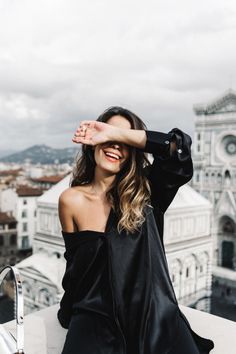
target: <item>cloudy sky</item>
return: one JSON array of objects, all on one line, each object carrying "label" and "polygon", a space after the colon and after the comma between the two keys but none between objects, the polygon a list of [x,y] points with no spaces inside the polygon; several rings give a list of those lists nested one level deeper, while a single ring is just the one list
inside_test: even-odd
[{"label": "cloudy sky", "polygon": [[194,128],[193,104],[209,102],[231,88],[236,88],[236,50],[235,46],[236,30],[236,0],[219,1],[215,0],[198,1],[194,0],[121,0],[117,1],[107,0],[88,1],[76,0],[0,0],[0,151],[11,149],[18,150],[27,148],[35,144],[46,144],[55,148],[75,146],[71,139],[76,128],[82,119],[95,119],[103,110],[112,105],[121,105],[133,111],[143,119],[150,129],[166,132],[173,127],[180,127],[192,136]]}]

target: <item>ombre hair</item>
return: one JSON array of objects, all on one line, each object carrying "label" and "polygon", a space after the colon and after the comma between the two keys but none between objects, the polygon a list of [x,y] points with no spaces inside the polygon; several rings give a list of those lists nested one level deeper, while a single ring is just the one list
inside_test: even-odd
[{"label": "ombre hair", "polygon": [[[144,206],[150,203],[150,188],[148,180],[145,174],[145,168],[150,164],[147,157],[147,154],[140,149],[130,146],[129,145],[130,156],[122,168],[116,175],[116,177],[106,194],[107,199],[111,204],[113,209],[118,216],[118,223],[117,228],[119,232],[125,230],[132,233],[139,229],[144,221]],[[82,152],[78,159],[76,158],[75,165],[72,172],[72,178],[70,184],[71,187],[80,185],[89,184],[94,180],[96,162],[94,158],[94,151],[93,146],[82,144]],[[119,115],[128,120],[131,125],[131,129],[146,130],[146,126],[140,118],[130,111],[124,108],[116,106],[112,106],[106,110],[98,117],[97,121],[106,123],[110,118],[116,115]]]}]

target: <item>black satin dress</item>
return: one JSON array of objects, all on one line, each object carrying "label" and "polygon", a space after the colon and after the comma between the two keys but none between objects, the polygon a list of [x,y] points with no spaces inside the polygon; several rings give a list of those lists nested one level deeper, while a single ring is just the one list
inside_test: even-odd
[{"label": "black satin dress", "polygon": [[[186,183],[192,178],[193,170],[190,147],[191,139],[188,135],[177,128],[173,128],[168,134],[147,131],[147,142],[144,151],[153,153],[154,160],[149,171],[144,171],[149,178],[152,192],[152,205],[145,208],[145,221],[137,232],[127,235],[123,232],[118,233],[116,226],[118,221],[115,212],[111,209],[107,222],[105,232],[90,231],[66,232],[62,231],[66,248],[65,257],[67,262],[65,274],[62,283],[65,292],[60,304],[58,318],[62,326],[68,329],[62,354],[205,354],[209,353],[214,346],[212,341],[199,336],[193,331],[185,317],[179,309],[170,278],[163,243],[163,231],[164,213],[173,199],[180,186]],[[174,138],[178,149],[170,156],[169,143]]]}]

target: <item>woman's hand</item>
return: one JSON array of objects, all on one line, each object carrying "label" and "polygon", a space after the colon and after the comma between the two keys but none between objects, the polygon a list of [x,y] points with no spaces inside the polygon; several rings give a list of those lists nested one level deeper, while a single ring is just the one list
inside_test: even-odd
[{"label": "woman's hand", "polygon": [[73,138],[72,139],[73,142],[78,143],[90,145],[95,145],[107,142],[108,141],[115,140],[115,138],[118,134],[119,128],[115,127],[110,124],[105,123],[97,121],[81,121],[80,126],[76,131]]},{"label": "woman's hand", "polygon": [[144,148],[146,144],[146,135],[145,130],[139,130],[123,128],[118,127],[111,124],[101,122],[97,121],[82,121],[79,128],[76,131],[72,140],[73,142],[78,143],[89,145],[95,145],[104,143],[109,142],[113,142],[124,143],[124,144],[139,148]]}]

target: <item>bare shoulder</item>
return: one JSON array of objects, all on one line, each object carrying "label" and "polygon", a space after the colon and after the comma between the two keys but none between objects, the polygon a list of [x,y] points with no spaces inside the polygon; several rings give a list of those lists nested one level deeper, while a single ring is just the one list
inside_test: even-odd
[{"label": "bare shoulder", "polygon": [[66,189],[60,194],[58,204],[58,209],[59,217],[63,231],[70,232],[76,231],[77,227],[75,223],[75,217],[76,211],[80,210],[80,206],[83,206],[84,196],[83,188],[80,188],[80,186],[76,187],[70,187]]},{"label": "bare shoulder", "polygon": [[81,185],[83,186],[79,186],[69,187],[62,192],[59,197],[58,208],[64,210],[62,209],[67,209],[67,211],[71,211],[71,214],[73,214],[73,211],[78,211],[81,205],[81,207],[83,207],[88,199],[88,197],[90,194],[90,188],[92,188],[88,185]]},{"label": "bare shoulder", "polygon": [[82,186],[78,186],[74,187],[69,187],[62,192],[59,197],[59,203],[64,204],[62,205],[74,204],[74,202],[78,203],[80,200],[84,198],[84,194],[86,189],[86,187]]}]

